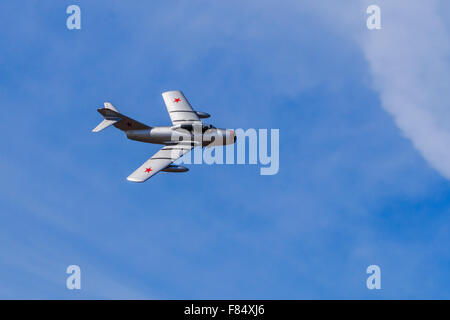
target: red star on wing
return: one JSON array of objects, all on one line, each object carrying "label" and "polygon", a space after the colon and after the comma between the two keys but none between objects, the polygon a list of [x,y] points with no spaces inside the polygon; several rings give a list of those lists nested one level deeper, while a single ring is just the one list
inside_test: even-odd
[{"label": "red star on wing", "polygon": [[180,102],[182,100],[179,98],[175,98],[174,101],[176,103]]},{"label": "red star on wing", "polygon": [[150,171],[152,171],[150,167],[148,168],[146,168],[145,171],[146,173],[150,173]]}]

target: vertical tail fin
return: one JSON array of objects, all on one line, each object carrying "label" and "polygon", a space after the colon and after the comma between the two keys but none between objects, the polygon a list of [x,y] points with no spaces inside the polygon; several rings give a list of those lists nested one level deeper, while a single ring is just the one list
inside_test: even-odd
[{"label": "vertical tail fin", "polygon": [[98,132],[103,130],[121,120],[119,116],[118,110],[110,103],[109,102],[105,102],[104,104],[104,108],[98,110],[104,117],[105,119],[98,125],[91,131],[93,132]]},{"label": "vertical tail fin", "polygon": [[105,118],[97,127],[92,130],[94,132],[98,132],[112,125],[113,125],[120,130],[126,132],[130,130],[139,130],[148,129],[152,128],[148,126],[128,117],[118,112],[118,111],[110,102],[104,102],[104,108],[99,108],[97,111]]}]

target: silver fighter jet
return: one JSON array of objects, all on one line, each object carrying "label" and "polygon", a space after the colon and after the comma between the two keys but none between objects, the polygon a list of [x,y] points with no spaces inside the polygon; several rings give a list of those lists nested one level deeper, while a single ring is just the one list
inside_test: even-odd
[{"label": "silver fighter jet", "polygon": [[209,147],[235,143],[236,137],[233,130],[215,128],[214,126],[203,124],[200,119],[211,117],[207,113],[195,111],[193,109],[181,91],[167,91],[162,94],[166,107],[172,122],[172,126],[158,126],[154,127],[148,126],[121,114],[110,102],[104,102],[104,108],[97,109],[104,119],[92,132],[98,132],[112,125],[126,133],[128,139],[144,142],[165,145],[160,150],[127,178],[127,180],[134,182],[143,182],[151,177],[160,171],[171,172],[183,172],[188,171],[188,168],[181,166],[171,164],[195,147]]}]

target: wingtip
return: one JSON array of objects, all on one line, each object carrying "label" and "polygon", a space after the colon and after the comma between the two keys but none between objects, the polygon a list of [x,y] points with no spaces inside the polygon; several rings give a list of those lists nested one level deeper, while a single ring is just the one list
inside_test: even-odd
[{"label": "wingtip", "polygon": [[127,177],[127,180],[134,183],[141,183],[145,181],[146,180],[138,180],[134,178],[130,177]]},{"label": "wingtip", "polygon": [[175,93],[182,93],[182,91],[180,90],[169,90],[162,92],[162,94],[163,96],[167,94],[173,93],[177,92]]}]

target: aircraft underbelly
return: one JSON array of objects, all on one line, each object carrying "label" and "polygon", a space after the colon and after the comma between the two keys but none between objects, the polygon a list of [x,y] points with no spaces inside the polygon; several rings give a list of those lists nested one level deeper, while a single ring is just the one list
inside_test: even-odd
[{"label": "aircraft underbelly", "polygon": [[[126,132],[128,138],[132,140],[143,142],[161,144],[165,144],[173,140],[175,141],[179,141],[181,135],[177,134],[174,135],[173,129],[172,131],[169,127],[154,127],[149,130],[148,129],[144,130],[130,130]],[[190,135],[188,135],[182,139],[185,140],[190,140]]]}]

